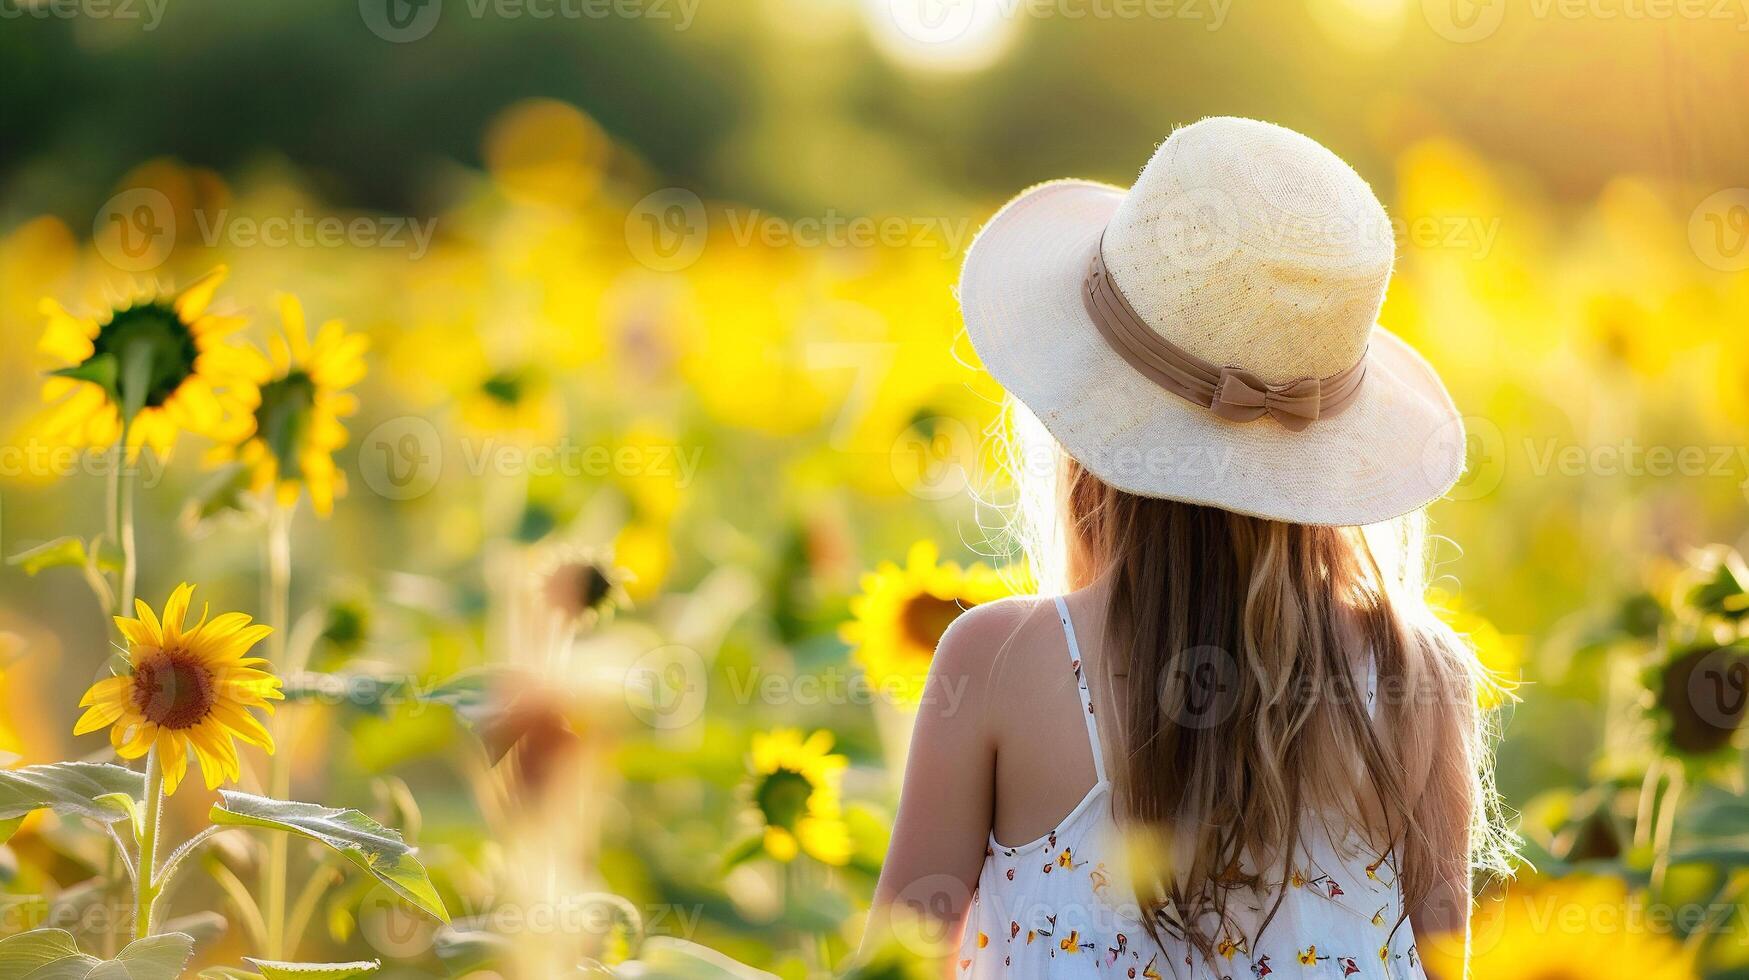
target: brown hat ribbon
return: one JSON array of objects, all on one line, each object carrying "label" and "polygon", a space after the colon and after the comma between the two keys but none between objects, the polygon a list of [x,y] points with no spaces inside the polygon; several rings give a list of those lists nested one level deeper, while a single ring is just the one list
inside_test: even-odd
[{"label": "brown hat ribbon", "polygon": [[1351,367],[1325,378],[1304,378],[1277,384],[1265,384],[1254,374],[1241,368],[1216,365],[1181,348],[1155,331],[1139,316],[1111,278],[1103,260],[1102,249],[1096,249],[1084,281],[1083,298],[1086,308],[1109,345],[1136,369],[1168,391],[1234,422],[1247,422],[1269,415],[1290,431],[1302,431],[1314,421],[1336,415],[1352,404],[1364,377],[1368,360],[1365,354]]}]

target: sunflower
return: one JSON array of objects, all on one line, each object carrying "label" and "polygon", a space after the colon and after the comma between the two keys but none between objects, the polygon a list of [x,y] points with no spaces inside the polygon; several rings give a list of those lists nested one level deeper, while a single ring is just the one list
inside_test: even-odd
[{"label": "sunflower", "polygon": [[174,590],[164,607],[161,621],[144,601],[136,600],[138,618],[114,617],[128,643],[131,674],[107,678],[94,684],[79,703],[88,709],[75,725],[75,736],[111,726],[111,742],[120,758],[136,759],[155,749],[158,754],[166,793],[173,793],[186,772],[190,751],[199,761],[208,789],[241,776],[233,735],[272,753],[274,744],[266,728],[247,710],[254,707],[272,713],[271,700],[283,700],[278,677],[258,668],[267,661],[243,655],[272,631],[268,625],[252,624],[246,613],[225,613],[209,620],[204,607],[199,623],[184,626],[194,587],[184,582]]},{"label": "sunflower", "polygon": [[48,322],[38,348],[64,363],[43,383],[43,400],[53,406],[44,421],[44,435],[77,446],[111,446],[126,432],[130,457],[144,445],[161,454],[169,452],[180,430],[212,435],[246,407],[237,399],[250,388],[247,381],[248,351],[225,342],[225,337],[241,326],[242,318],[212,315],[207,308],[227,272],[221,266],[178,292],[137,296],[100,319],[76,316],[51,299],[43,299],[38,307]]},{"label": "sunflower", "polygon": [[537,575],[539,596],[550,613],[566,626],[591,627],[610,616],[618,608],[629,604],[629,597],[624,586],[625,571],[586,549],[564,550],[555,555]]},{"label": "sunflower", "polygon": [[770,856],[787,863],[803,851],[823,863],[835,865],[847,864],[853,850],[848,830],[841,816],[839,798],[842,775],[847,762],[846,757],[829,753],[834,740],[830,731],[818,730],[805,738],[797,729],[780,729],[752,736],[753,800],[764,821],[763,848]]},{"label": "sunflower", "polygon": [[316,512],[324,517],[331,513],[334,498],[345,493],[345,474],[335,466],[331,453],[345,445],[348,433],[340,419],[358,410],[357,398],[346,390],[365,375],[363,355],[369,339],[362,334],[347,332],[342,322],[330,319],[319,328],[313,340],[309,337],[303,307],[294,296],[277,297],[283,332],[271,338],[267,360],[256,356],[252,380],[256,386],[253,410],[222,436],[222,442],[209,456],[208,463],[239,462],[251,472],[251,488],[259,494],[272,490],[281,506],[294,506],[302,489],[307,487]]},{"label": "sunflower", "polygon": [[861,581],[862,593],[849,602],[853,619],[841,628],[841,637],[854,648],[853,657],[880,691],[891,691],[903,705],[915,705],[921,701],[924,684],[936,646],[950,624],[969,607],[999,598],[1011,592],[996,571],[978,562],[965,568],[951,562],[941,563],[936,544],[922,540],[911,547],[905,567],[886,561]]},{"label": "sunflower", "polygon": [[[1657,912],[1628,894],[1625,885],[1616,879],[1578,877],[1513,885],[1504,895],[1482,898],[1472,921],[1470,975],[1498,980],[1687,980],[1695,976],[1693,961],[1670,931],[1660,930]],[[1462,941],[1440,936],[1420,937],[1419,951],[1426,964],[1437,969],[1440,976],[1461,976]]]},{"label": "sunflower", "polygon": [[462,422],[474,431],[485,433],[515,433],[534,442],[547,440],[558,434],[561,426],[560,400],[556,389],[544,371],[532,365],[498,370],[473,378],[459,393],[457,399]]}]

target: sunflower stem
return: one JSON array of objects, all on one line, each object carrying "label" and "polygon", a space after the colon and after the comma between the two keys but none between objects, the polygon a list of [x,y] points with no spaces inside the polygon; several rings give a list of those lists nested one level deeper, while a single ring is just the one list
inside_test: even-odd
[{"label": "sunflower stem", "polygon": [[157,895],[155,861],[164,799],[163,778],[158,750],[155,746],[148,752],[146,770],[146,789],[144,823],[138,842],[139,858],[136,875],[135,939],[144,939],[152,934],[152,914]]},{"label": "sunflower stem", "polygon": [[306,882],[291,910],[287,935],[300,936],[306,931],[321,898],[329,888],[343,879],[336,859],[331,857],[322,862]]},{"label": "sunflower stem", "polygon": [[131,464],[128,458],[127,448],[131,427],[131,419],[123,422],[122,434],[118,443],[117,524],[123,563],[117,615],[131,615],[135,601],[137,568],[135,550],[134,490]]},{"label": "sunflower stem", "polygon": [[[275,503],[270,505],[268,517],[264,603],[268,611],[268,622],[277,626],[285,623],[288,619],[291,566],[290,509]],[[264,872],[266,943],[268,959],[285,959],[286,905],[288,883],[289,835],[277,834],[270,837],[268,861]],[[272,734],[276,750],[269,763],[269,795],[275,799],[289,799],[291,778],[291,753],[286,747],[288,707],[275,715]],[[302,671],[302,665],[284,663],[286,652],[285,631],[277,628],[267,637],[269,661],[289,678]]]}]

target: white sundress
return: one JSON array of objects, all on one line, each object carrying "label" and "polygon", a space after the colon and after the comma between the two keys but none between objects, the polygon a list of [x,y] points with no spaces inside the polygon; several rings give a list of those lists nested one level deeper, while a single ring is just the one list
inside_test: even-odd
[{"label": "white sundress", "polygon": [[[992,833],[956,965],[956,976],[977,978],[1093,977],[1156,980],[1245,980],[1249,978],[1379,978],[1425,980],[1411,927],[1404,916],[1394,856],[1373,851],[1360,834],[1306,830],[1293,869],[1277,887],[1284,896],[1260,935],[1259,931],[1276,900],[1274,891],[1246,902],[1243,892],[1233,892],[1222,928],[1204,931],[1217,943],[1214,964],[1189,941],[1175,941],[1167,928],[1168,948],[1155,945],[1141,921],[1140,910],[1120,868],[1120,845],[1092,702],[1068,608],[1060,597],[1056,602],[1086,716],[1097,783],[1051,833],[1019,846],[1004,846]],[[1368,704],[1372,703],[1377,678],[1368,678]]]}]

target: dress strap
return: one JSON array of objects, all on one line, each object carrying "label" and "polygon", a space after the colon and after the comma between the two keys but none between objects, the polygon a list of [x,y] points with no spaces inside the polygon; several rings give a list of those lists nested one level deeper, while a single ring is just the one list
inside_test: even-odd
[{"label": "dress strap", "polygon": [[1055,597],[1055,602],[1066,640],[1072,667],[1084,710],[1083,714],[1089,738],[1097,782],[1106,782],[1106,773],[1093,704],[1082,661],[1081,653],[1067,605],[1062,597]]}]

